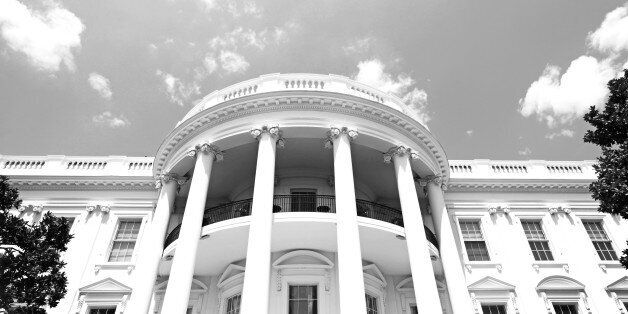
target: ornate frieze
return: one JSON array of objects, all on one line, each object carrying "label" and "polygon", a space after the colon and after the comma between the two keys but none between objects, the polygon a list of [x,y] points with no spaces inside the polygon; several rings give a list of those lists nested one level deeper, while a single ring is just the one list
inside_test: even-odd
[{"label": "ornate frieze", "polygon": [[354,129],[350,129],[346,127],[331,127],[329,131],[327,132],[327,136],[324,141],[324,144],[325,148],[330,149],[333,147],[333,140],[337,138],[342,134],[346,134],[352,142],[354,140],[358,137],[359,134],[358,131]]},{"label": "ornate frieze", "polygon": [[509,206],[508,205],[498,204],[500,205],[495,204],[492,204],[488,205],[488,210],[489,214],[494,215],[501,211],[503,213],[508,216],[511,210]]},{"label": "ornate frieze", "polygon": [[571,213],[571,208],[567,207],[569,206],[561,205],[550,205],[548,208],[548,212],[553,215],[558,214],[556,213],[562,212],[566,214],[566,215],[570,215]]},{"label": "ornate frieze", "polygon": [[418,159],[418,154],[412,151],[411,149],[404,146],[398,146],[390,148],[386,153],[383,154],[383,161],[386,163],[391,163],[393,159],[393,157],[399,156],[400,157],[404,156],[408,156],[413,159]]},{"label": "ornate frieze", "polygon": [[86,205],[86,210],[88,213],[92,213],[96,211],[99,211],[103,213],[109,213],[111,208],[111,204],[107,202],[93,202],[95,203],[90,203]]},{"label": "ornate frieze", "polygon": [[41,213],[44,209],[44,204],[39,202],[24,202],[16,209],[20,212],[25,212],[29,210],[36,213]]}]

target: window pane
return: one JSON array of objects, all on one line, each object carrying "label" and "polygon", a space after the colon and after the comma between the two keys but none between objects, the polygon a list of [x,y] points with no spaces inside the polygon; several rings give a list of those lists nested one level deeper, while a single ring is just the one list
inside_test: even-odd
[{"label": "window pane", "polygon": [[465,241],[465,245],[469,261],[490,261],[490,259],[486,245],[484,241]]},{"label": "window pane", "polygon": [[594,241],[593,244],[601,260],[618,260],[616,253],[612,247],[612,245],[610,241],[606,241],[602,242]]},{"label": "window pane", "polygon": [[289,314],[317,314],[317,286],[301,285],[303,286],[297,285],[293,286],[289,286]]},{"label": "window pane", "polygon": [[481,306],[482,310],[482,314],[506,314],[506,306],[504,305],[483,305]]},{"label": "window pane", "polygon": [[590,238],[595,241],[595,240],[599,240],[603,241],[608,240],[608,238],[602,226],[602,222],[598,221],[586,221],[588,222],[583,222],[583,224]]},{"label": "window pane", "polygon": [[367,310],[367,314],[378,314],[377,298],[368,294],[365,294]]},{"label": "window pane", "polygon": [[483,236],[481,230],[479,221],[460,221],[460,226],[463,237],[463,239],[468,240],[483,240]]},{"label": "window pane", "polygon": [[114,308],[90,308],[89,314],[115,314],[116,310],[116,307],[112,307]]},{"label": "window pane", "polygon": [[127,262],[131,261],[135,245],[141,225],[141,219],[135,219],[131,220],[120,220],[116,232],[109,257],[109,262]]},{"label": "window pane", "polygon": [[577,305],[575,304],[553,304],[553,307],[556,314],[577,314],[578,312]]},{"label": "window pane", "polygon": [[522,221],[522,226],[524,230],[526,236],[528,240],[546,240],[545,236],[540,223],[539,221]]},{"label": "window pane", "polygon": [[241,295],[239,294],[231,297],[227,299],[227,309],[226,314],[239,314],[240,312]]},{"label": "window pane", "polygon": [[535,260],[540,261],[551,261],[553,260],[553,256],[548,243],[547,241],[529,241],[529,244],[533,254]]}]

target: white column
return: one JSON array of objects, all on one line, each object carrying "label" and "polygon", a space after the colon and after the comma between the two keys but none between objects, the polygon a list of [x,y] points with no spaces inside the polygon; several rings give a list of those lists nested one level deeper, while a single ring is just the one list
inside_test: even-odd
[{"label": "white column", "polygon": [[276,149],[277,143],[283,146],[283,141],[280,137],[279,127],[264,127],[250,132],[259,142],[250,224],[246,260],[242,299],[241,314],[249,314],[268,313],[271,269],[271,251],[273,215],[272,211],[274,195],[274,180]]},{"label": "white column", "polygon": [[156,182],[156,187],[161,188],[155,210],[150,223],[146,228],[147,231],[144,237],[147,241],[142,241],[143,248],[138,259],[136,271],[136,278],[138,278],[129,305],[129,313],[148,313],[150,305],[159,264],[161,259],[164,248],[164,241],[172,208],[175,200],[177,188],[179,184],[183,184],[185,180],[174,175],[168,174],[160,176]]},{"label": "white column", "polygon": [[331,128],[329,141],[333,146],[334,169],[337,228],[337,247],[339,292],[340,314],[366,313],[365,291],[363,273],[359,231],[357,221],[357,214],[350,141],[358,135],[357,131],[345,129]]},{"label": "white column", "polygon": [[187,311],[188,302],[194,271],[197,249],[201,232],[203,216],[213,162],[215,159],[222,160],[222,154],[214,145],[204,144],[198,146],[188,154],[196,157],[195,167],[191,183],[176,249],[170,273],[161,313],[174,314],[183,314]]},{"label": "white column", "polygon": [[431,213],[439,243],[440,256],[447,285],[448,292],[454,314],[460,314],[473,313],[473,307],[470,296],[468,291],[460,257],[457,247],[452,226],[446,208],[439,178],[431,179],[427,184],[428,198],[429,200]]},{"label": "white column", "polygon": [[412,154],[409,148],[398,146],[390,149],[384,156],[384,161],[387,162],[393,161],[396,176],[400,202],[404,224],[405,234],[416,301],[419,313],[442,313],[441,303],[439,297],[427,240],[425,232],[418,199],[416,192],[410,160]]}]

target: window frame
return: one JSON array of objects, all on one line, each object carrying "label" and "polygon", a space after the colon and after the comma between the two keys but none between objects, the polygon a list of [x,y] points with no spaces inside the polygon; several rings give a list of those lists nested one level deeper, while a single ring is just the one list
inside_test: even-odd
[{"label": "window frame", "polygon": [[[459,236],[461,242],[461,246],[463,253],[463,257],[466,264],[477,264],[475,265],[487,264],[489,265],[496,264],[495,257],[491,248],[489,244],[488,237],[484,224],[483,217],[473,216],[457,216],[456,219],[456,225]],[[482,238],[485,244],[487,252],[489,259],[488,261],[471,261],[469,258],[466,246],[465,241],[460,224],[462,222],[477,222],[479,225],[480,231],[482,234]]]},{"label": "window frame", "polygon": [[500,302],[480,302],[480,313],[484,314],[488,314],[490,313],[485,313],[482,307],[487,306],[503,306],[505,311],[504,314],[509,314],[508,303]]},{"label": "window frame", "polygon": [[[114,215],[113,224],[111,228],[108,244],[104,252],[100,252],[102,264],[96,266],[115,268],[120,267],[131,267],[136,264],[138,255],[137,253],[141,246],[144,232],[147,224],[147,214],[142,214],[130,213],[128,214],[118,214]],[[132,255],[131,260],[126,262],[110,262],[109,259],[116,235],[120,226],[120,222],[127,220],[139,220],[140,226]]]},{"label": "window frame", "polygon": [[[520,225],[525,238],[529,248],[529,252],[532,259],[535,263],[553,263],[558,261],[558,256],[553,245],[553,241],[551,241],[544,222],[542,218],[525,217],[520,219],[519,220]],[[534,256],[532,249],[529,245],[531,241],[527,236],[523,227],[524,223],[531,223],[538,223],[544,236],[544,240],[547,244],[550,252],[552,256],[552,260],[537,260]],[[539,240],[535,240],[539,242]]]},{"label": "window frame", "polygon": [[[593,217],[582,217],[580,219],[581,225],[587,239],[588,239],[592,249],[593,254],[598,262],[599,263],[608,263],[612,264],[619,263],[619,257],[622,255],[618,253],[617,246],[614,239],[608,231],[607,225],[603,217],[591,218]],[[601,259],[597,250],[594,244],[594,240],[590,236],[586,227],[585,228],[585,223],[599,223],[601,228],[609,242],[614,253],[617,259],[607,260]]]}]

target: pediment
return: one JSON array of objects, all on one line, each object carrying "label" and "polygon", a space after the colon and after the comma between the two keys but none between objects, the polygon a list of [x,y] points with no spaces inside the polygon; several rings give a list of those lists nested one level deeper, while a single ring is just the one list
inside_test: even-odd
[{"label": "pediment", "polygon": [[468,290],[473,291],[515,291],[515,286],[490,276],[487,276],[473,283],[468,286]]},{"label": "pediment", "polygon": [[234,264],[230,264],[224,271],[219,279],[217,286],[220,288],[227,284],[228,283],[238,279],[239,278],[243,278],[245,270],[245,267],[238,265]]},{"label": "pediment", "polygon": [[540,281],[537,287],[537,291],[558,290],[584,290],[585,286],[581,283],[571,278],[563,276],[550,276]]},{"label": "pediment", "polygon": [[618,280],[608,285],[606,288],[607,291],[628,291],[628,276],[624,276]]},{"label": "pediment", "polygon": [[79,293],[85,294],[86,293],[115,293],[130,294],[132,290],[131,288],[109,277],[93,283],[92,283],[81,288],[79,288]]},{"label": "pediment", "polygon": [[280,257],[273,263],[273,267],[278,269],[291,268],[299,268],[322,269],[329,269],[333,268],[334,264],[330,259],[319,253],[314,251],[308,250],[296,250],[285,254]]},{"label": "pediment", "polygon": [[[196,279],[193,279],[192,282],[191,287],[191,291],[194,292],[202,292],[207,290],[208,288],[205,284],[200,281]],[[168,282],[169,281],[164,281],[159,284],[155,287],[155,291],[158,292],[165,292],[167,288]]]},{"label": "pediment", "polygon": [[383,274],[375,264],[369,264],[364,266],[363,267],[363,272],[365,276],[364,276],[366,280],[370,280],[378,284],[383,287],[386,287],[387,283]]}]

